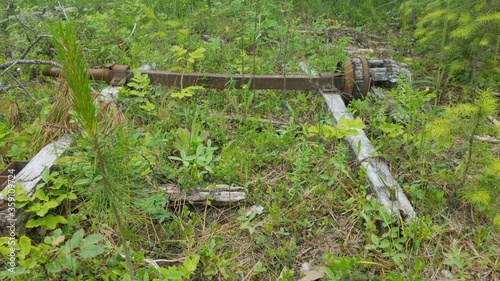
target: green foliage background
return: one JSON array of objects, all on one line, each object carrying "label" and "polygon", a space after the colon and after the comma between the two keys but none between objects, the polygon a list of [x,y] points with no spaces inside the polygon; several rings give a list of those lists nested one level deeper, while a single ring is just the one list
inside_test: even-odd
[{"label": "green foliage background", "polygon": [[[477,140],[477,136],[499,137],[500,127],[488,120],[498,119],[499,59],[500,2],[496,1],[462,0],[333,1],[185,0],[163,1],[143,0],[111,1],[22,1],[6,0],[0,10],[0,64],[19,58],[40,35],[54,34],[56,39],[71,39],[58,45],[44,37],[28,49],[26,59],[53,60],[65,67],[73,120],[56,124],[51,117],[55,109],[64,118],[68,107],[56,107],[65,100],[64,91],[52,78],[42,77],[38,65],[19,65],[6,71],[26,87],[36,102],[7,75],[0,76],[0,167],[14,160],[29,159],[44,143],[38,132],[62,125],[77,137],[72,149],[58,163],[60,171],[46,171],[36,194],[30,198],[18,189],[18,208],[25,206],[31,218],[26,232],[19,235],[16,247],[19,264],[15,277],[2,272],[0,277],[21,280],[66,280],[73,277],[88,280],[132,280],[134,275],[144,280],[234,280],[238,278],[284,280],[301,278],[300,267],[305,261],[322,267],[331,280],[423,280],[441,276],[444,269],[458,279],[470,279],[483,274],[493,279],[498,277],[500,169],[498,145]],[[356,44],[357,37],[378,38],[389,55],[409,64],[415,79],[386,92],[386,100],[371,98],[351,102],[350,109],[358,117],[353,121],[334,125],[321,97],[309,92],[233,90],[216,91],[199,87],[179,89],[151,86],[148,78],[136,72],[129,88],[119,89],[115,114],[105,113],[109,106],[95,103],[90,89],[102,89],[104,84],[86,79],[82,67],[100,68],[107,63],[125,64],[135,68],[147,64],[152,69],[240,74],[300,74],[299,62],[304,60],[318,72],[335,71],[337,64],[347,58],[344,48]],[[353,164],[341,140],[362,127],[375,143],[379,156],[388,162],[420,217],[416,222],[405,225],[399,217],[391,217],[375,199],[368,196],[364,172]],[[159,186],[166,183],[173,184],[188,192],[220,183],[246,187],[248,200],[241,205],[224,208],[209,205],[201,207],[169,202]],[[264,213],[245,215],[252,205],[263,207]],[[1,255],[8,255],[8,239],[1,238]],[[62,20],[76,29],[66,29],[58,23]],[[130,246],[129,262],[121,255]],[[63,14],[60,6],[73,8]],[[119,216],[126,222],[118,229]],[[334,38],[339,33],[354,37]],[[269,120],[285,124],[274,127]]]}]

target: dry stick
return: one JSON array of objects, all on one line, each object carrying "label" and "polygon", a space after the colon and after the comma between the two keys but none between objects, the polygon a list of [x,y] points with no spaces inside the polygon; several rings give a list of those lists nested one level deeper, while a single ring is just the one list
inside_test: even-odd
[{"label": "dry stick", "polygon": [[474,136],[476,136],[478,128],[479,128],[480,118],[478,117],[475,124],[472,134],[469,140],[468,157],[464,172],[463,173],[463,178],[461,182],[461,187],[463,187],[466,181],[467,177],[467,173],[471,165],[472,160],[472,156],[474,140]]},{"label": "dry stick", "polygon": [[[253,43],[254,47],[253,64],[253,74],[252,81],[255,81],[255,75],[256,57],[256,50],[257,52],[256,43],[256,39],[259,37],[255,35],[257,31],[257,22],[259,10],[259,5],[260,1],[257,1],[255,10],[254,29]],[[256,94],[256,90],[254,86],[254,97]]]},{"label": "dry stick", "polygon": [[492,136],[479,136],[475,135],[474,138],[479,141],[495,144],[496,144],[500,143],[500,139],[496,138]]},{"label": "dry stick", "polygon": [[53,36],[47,35],[39,35],[36,39],[32,41],[28,47],[23,53],[19,59],[20,60],[24,59],[25,57],[33,46],[41,40],[41,39],[46,38],[50,38]]},{"label": "dry stick", "polygon": [[[287,25],[287,29],[283,39],[284,42],[283,47],[283,67],[284,85],[284,95],[286,96],[287,89],[286,84],[286,67],[287,49],[287,43],[289,30],[290,24],[288,21]],[[285,17],[287,12],[286,9],[286,1],[285,4],[285,8],[284,6],[285,12]],[[286,17],[285,18],[286,21]]]},{"label": "dry stick", "polygon": [[0,72],[0,77],[2,76],[8,71],[16,65],[19,64],[28,64],[47,65],[51,65],[57,67],[61,67],[61,65],[57,63],[52,61],[42,60],[14,60],[16,61],[11,61],[0,65],[0,69],[5,69],[1,74]]},{"label": "dry stick", "polygon": [[[1,64],[0,65],[0,69],[2,69],[9,68],[9,69],[15,65],[20,64],[27,64],[46,65],[50,65],[56,67],[61,68],[61,66],[60,64],[53,61],[45,60],[37,60],[39,59],[27,60],[20,59],[12,61],[11,61]],[[0,76],[4,74],[0,74],[0,75]]]},{"label": "dry stick", "polygon": [[475,80],[476,69],[479,62],[479,60],[481,56],[483,49],[484,48],[480,47],[473,63],[471,70],[471,74],[470,83],[471,85],[474,84]]},{"label": "dry stick", "polygon": [[14,77],[11,73],[7,72],[7,74],[11,79],[15,81],[18,86],[24,91],[33,102],[37,103],[37,101],[31,93]]},{"label": "dry stick", "polygon": [[[0,72],[0,77],[4,75],[6,73],[18,63],[17,59],[16,61],[15,61],[10,65],[1,73]],[[0,65],[0,69],[2,69],[2,66],[4,65]]]},{"label": "dry stick", "polygon": [[15,15],[16,18],[21,25],[25,31],[26,36],[30,42],[28,35],[28,31],[30,31],[34,33],[36,36],[39,33],[35,28],[31,26],[29,28],[21,19],[22,17],[25,21],[27,19],[21,16],[21,18],[19,15]]},{"label": "dry stick", "polygon": [[137,23],[134,23],[134,26],[129,36],[120,44],[117,46],[121,46],[120,47],[127,42],[128,42],[134,33],[136,29]]},{"label": "dry stick", "polygon": [[60,8],[61,8],[61,12],[62,12],[66,20],[68,20],[68,17],[65,11],[65,10],[64,6],[59,2],[61,1],[57,1]]}]

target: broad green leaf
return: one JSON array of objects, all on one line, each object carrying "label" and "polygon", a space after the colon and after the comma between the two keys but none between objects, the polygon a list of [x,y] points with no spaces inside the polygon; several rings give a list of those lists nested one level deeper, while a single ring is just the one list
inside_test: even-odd
[{"label": "broad green leaf", "polygon": [[362,129],[366,127],[365,126],[361,118],[360,117],[356,117],[356,118],[352,120],[348,119],[344,119],[345,121],[346,126],[350,128]]},{"label": "broad green leaf", "polygon": [[34,212],[40,217],[41,217],[45,216],[50,209],[56,208],[59,204],[57,201],[53,200],[51,201],[49,201],[43,204],[39,203],[37,203],[30,207],[27,211],[30,212]]},{"label": "broad green leaf", "polygon": [[153,111],[156,107],[154,104],[148,101],[147,100],[145,105],[141,105],[140,108],[141,108],[149,112],[149,111]]},{"label": "broad green leaf", "polygon": [[102,239],[101,235],[97,234],[91,234],[84,238],[82,242],[81,243],[81,247],[84,247],[95,244],[101,241]]},{"label": "broad green leaf", "polygon": [[183,266],[185,269],[187,274],[186,278],[187,277],[195,271],[199,262],[200,257],[199,255],[195,255],[191,257],[186,257],[185,261],[184,261]]},{"label": "broad green leaf", "polygon": [[370,250],[376,250],[377,248],[377,246],[373,244],[367,244],[369,245],[365,245],[365,249]]},{"label": "broad green leaf", "polygon": [[390,245],[390,244],[389,240],[385,239],[383,239],[380,243],[379,247],[383,249],[389,247]]},{"label": "broad green leaf", "polygon": [[65,237],[66,236],[62,235],[56,238],[50,243],[52,246],[56,246],[65,241]]},{"label": "broad green leaf", "polygon": [[91,183],[91,179],[85,178],[87,179],[78,179],[75,183],[74,181],[74,186],[78,186],[89,185]]},{"label": "broad green leaf", "polygon": [[385,123],[379,126],[379,127],[382,131],[387,132],[387,133],[392,131],[393,130],[394,130],[395,125],[390,123]]},{"label": "broad green leaf", "polygon": [[67,195],[67,198],[71,200],[75,200],[77,197],[75,193],[71,192],[70,191]]},{"label": "broad green leaf", "polygon": [[65,253],[69,253],[72,250],[80,246],[80,243],[84,235],[84,231],[82,228],[75,233],[73,234],[72,238],[65,243],[65,245],[64,249]]},{"label": "broad green leaf", "polygon": [[64,217],[60,216],[55,216],[50,214],[46,216],[38,219],[31,219],[27,222],[26,227],[29,228],[40,227],[45,227],[48,229],[55,229],[58,223],[66,224],[68,222],[67,221]]},{"label": "broad green leaf", "polygon": [[44,243],[49,244],[50,244],[56,239],[60,236],[62,235],[62,230],[58,228],[54,230],[52,236],[48,236],[44,238]]},{"label": "broad green leaf", "polygon": [[181,280],[183,276],[181,272],[172,270],[173,271],[169,271],[166,276],[165,276],[167,280]]},{"label": "broad green leaf", "polygon": [[86,246],[81,248],[78,253],[81,257],[86,258],[92,258],[97,256],[103,253],[104,251],[104,250],[101,246],[95,245],[88,245]]},{"label": "broad green leaf", "polygon": [[9,237],[7,236],[4,236],[0,237],[0,246],[2,246],[8,243],[9,241]]},{"label": "broad green leaf", "polygon": [[171,48],[172,53],[173,52],[174,52],[174,56],[177,57],[184,55],[186,52],[187,54],[187,50],[179,46],[175,45]]},{"label": "broad green leaf", "polygon": [[31,241],[28,237],[23,235],[23,236],[20,237],[19,242],[20,251],[19,254],[20,254],[24,257],[28,255],[30,253],[31,249]]},{"label": "broad green leaf", "polygon": [[75,257],[70,254],[65,254],[67,255],[62,256],[60,260],[61,261],[61,265],[66,268],[71,270],[78,265],[76,257]]},{"label": "broad green leaf", "polygon": [[42,173],[42,180],[47,183],[50,180],[50,176],[49,178],[50,173],[49,169],[45,169]]},{"label": "broad green leaf", "polygon": [[167,269],[163,268],[160,268],[159,270],[161,274],[164,278],[163,280],[181,280],[183,276],[176,267],[175,267],[172,266]]},{"label": "broad green leaf", "polygon": [[206,49],[201,47],[199,48],[193,52],[192,52],[189,54],[191,58],[196,59],[200,59],[204,57],[204,54],[206,50]]},{"label": "broad green leaf", "polygon": [[10,252],[11,245],[9,245],[9,241],[10,241],[8,236],[2,236],[4,237],[0,237],[0,253],[4,255],[5,256],[9,254]]},{"label": "broad green leaf", "polygon": [[336,280],[337,278],[330,268],[326,267],[324,267],[325,274],[330,278],[333,280]]},{"label": "broad green leaf", "polygon": [[61,268],[60,261],[55,261],[57,262],[53,262],[46,265],[46,269],[50,272],[56,273],[61,271]]}]

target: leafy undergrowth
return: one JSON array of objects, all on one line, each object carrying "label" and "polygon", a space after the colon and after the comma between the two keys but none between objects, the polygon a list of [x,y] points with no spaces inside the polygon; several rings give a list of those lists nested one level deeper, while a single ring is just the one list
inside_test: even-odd
[{"label": "leafy undergrowth", "polygon": [[[89,99],[75,108],[72,90],[61,80],[39,76],[38,65],[21,65],[5,70],[15,78],[0,75],[6,94],[0,97],[0,165],[29,158],[54,137],[73,131],[73,147],[58,161],[57,170],[45,172],[33,197],[26,196],[19,187],[16,191],[16,206],[31,215],[25,230],[16,231],[14,275],[11,271],[9,237],[0,238],[2,278],[12,276],[18,280],[212,280],[297,280],[304,276],[307,267],[324,272],[324,280],[405,280],[466,279],[494,280],[500,276],[500,247],[498,206],[500,171],[498,144],[476,140],[476,136],[498,137],[500,128],[489,121],[498,117],[498,103],[490,89],[459,87],[462,82],[447,80],[429,91],[426,71],[415,73],[416,83],[402,82],[381,101],[372,97],[350,103],[350,110],[365,123],[355,122],[351,126],[364,127],[381,157],[388,163],[415,208],[419,219],[409,224],[389,215],[368,192],[363,173],[341,142],[349,131],[334,125],[320,95],[310,92],[291,91],[215,90],[193,87],[181,89],[153,86],[148,79],[135,71],[133,82],[118,91],[117,103],[95,102],[99,114],[92,121],[92,135],[85,126],[85,106],[93,105],[90,90],[79,93]],[[299,62],[304,60],[318,72],[333,71],[346,57],[344,47],[366,55],[403,58],[419,70],[433,65],[420,56],[408,57],[414,42],[404,33],[409,27],[397,21],[378,28],[375,36],[366,28],[384,2],[372,0],[354,10],[348,1],[339,1],[342,13],[326,9],[320,1],[307,1],[308,6],[296,1],[143,1],[128,1],[126,5],[95,1],[77,3],[63,15],[47,3],[13,3],[0,12],[5,15],[1,59],[7,61],[19,59],[27,46],[42,34],[64,39],[63,33],[76,27],[85,65],[97,68],[110,62],[163,70],[244,74],[300,74]],[[189,194],[218,183],[246,188],[245,201],[221,206],[168,201],[160,187],[171,183]],[[44,37],[29,48],[25,59],[56,60],[53,43]],[[404,5],[386,10],[386,17],[406,13],[406,1],[395,1]],[[463,89],[456,104],[439,105],[459,89]],[[365,25],[356,29],[343,26],[342,18]],[[53,30],[62,15],[67,29]],[[14,80],[24,84],[24,89],[7,83]],[[439,65],[438,76],[445,68],[445,59]],[[65,61],[60,47],[57,62]],[[103,89],[103,85],[94,81],[92,88]],[[482,45],[488,58],[493,51]],[[47,14],[36,14],[46,7]],[[130,256],[134,271],[128,267]],[[393,36],[400,28],[402,36]]]}]

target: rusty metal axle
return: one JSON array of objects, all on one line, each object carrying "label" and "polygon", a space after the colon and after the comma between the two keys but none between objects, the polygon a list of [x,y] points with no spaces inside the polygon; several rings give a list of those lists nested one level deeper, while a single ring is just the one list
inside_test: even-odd
[{"label": "rusty metal axle", "polygon": [[[329,72],[316,75],[234,75],[203,73],[184,73],[161,71],[154,71],[144,70],[140,72],[149,76],[151,84],[159,84],[167,86],[185,87],[199,85],[209,88],[222,89],[230,88],[241,89],[247,86],[250,89],[313,90],[322,88],[329,89],[335,89],[348,94],[351,98],[362,98],[367,94],[372,84],[387,87],[394,85],[397,80],[400,71],[410,74],[405,65],[397,63],[391,60],[369,59],[360,57],[347,61],[342,65],[337,66],[337,72],[333,73]],[[128,66],[122,65],[110,64],[101,69],[86,69],[90,76],[94,79],[103,81],[114,86],[127,84],[133,76],[132,71]],[[43,69],[43,74],[47,76],[59,76],[63,71],[58,68]]]}]

